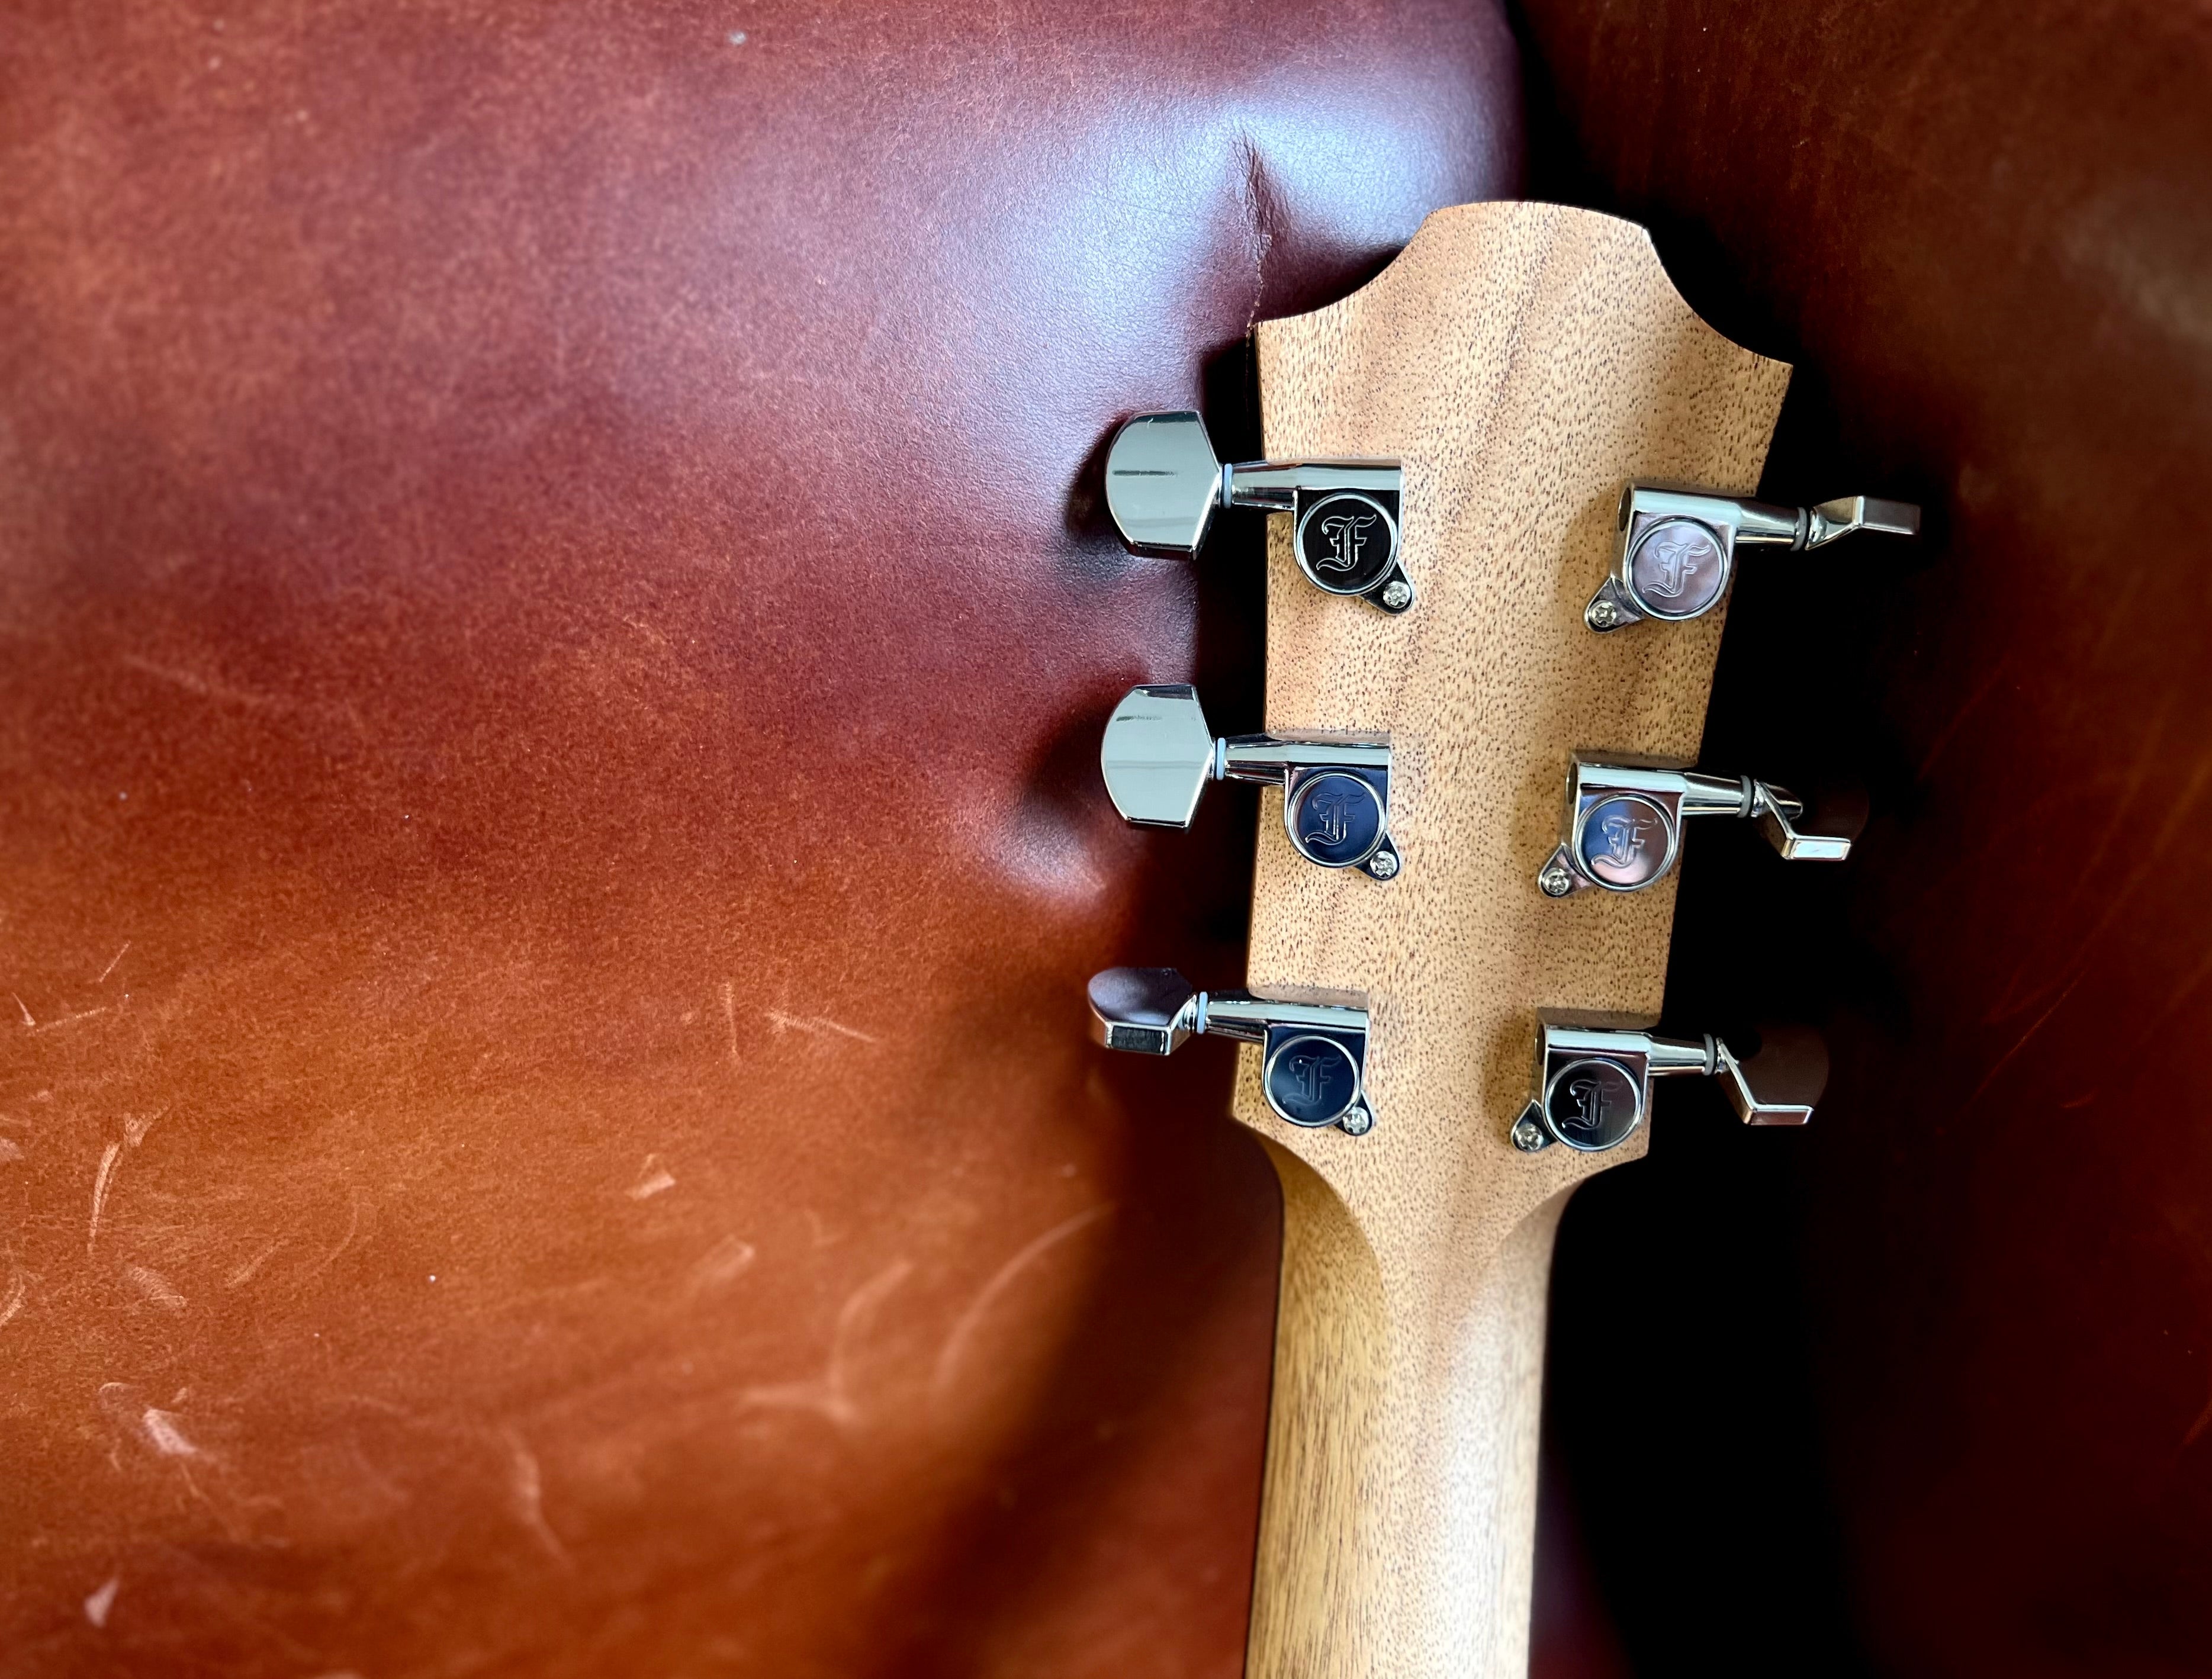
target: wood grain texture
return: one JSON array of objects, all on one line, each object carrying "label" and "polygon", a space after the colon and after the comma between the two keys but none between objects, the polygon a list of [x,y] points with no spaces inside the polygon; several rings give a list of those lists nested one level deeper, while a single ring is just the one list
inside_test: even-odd
[{"label": "wood grain texture", "polygon": [[1267,725],[1271,730],[1387,729],[1395,751],[1391,825],[1407,867],[1389,885],[1305,865],[1289,849],[1274,799],[1261,811],[1249,981],[1364,990],[1373,1015],[1368,1076],[1378,1122],[1367,1137],[1292,1129],[1268,1113],[1247,1054],[1236,1111],[1266,1138],[1285,1189],[1285,1244],[1260,1557],[1248,1670],[1255,1678],[1520,1675],[1526,1665],[1545,1289],[1556,1218],[1580,1179],[1642,1153],[1644,1133],[1607,1156],[1516,1153],[1508,1133],[1529,1092],[1535,1009],[1545,1006],[1658,1014],[1673,913],[1673,881],[1641,894],[1545,900],[1533,878],[1554,843],[1570,752],[1583,748],[1691,759],[1699,739],[1722,617],[1592,636],[1579,613],[1607,569],[1622,484],[1643,477],[1747,493],[1754,489],[1790,370],[1720,338],[1681,302],[1640,228],[1554,205],[1488,203],[1437,213],[1375,282],[1336,306],[1258,330],[1268,456],[1395,456],[1405,463],[1405,562],[1421,598],[1402,619],[1318,593],[1297,574],[1283,519],[1270,538]]}]

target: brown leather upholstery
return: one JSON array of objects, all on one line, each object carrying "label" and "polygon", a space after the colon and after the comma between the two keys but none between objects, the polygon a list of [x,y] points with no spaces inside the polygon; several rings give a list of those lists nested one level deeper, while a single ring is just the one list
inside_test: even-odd
[{"label": "brown leather upholstery", "polygon": [[1877,816],[1857,861],[1823,881],[1789,880],[1748,836],[1704,838],[1688,852],[1669,1007],[1682,1021],[1826,1013],[1837,1068],[1830,1100],[1803,1137],[1743,1136],[1687,1091],[1663,1098],[1650,1163],[1594,1184],[1571,1214],[1559,1256],[1553,1422],[1637,1671],[2159,1676],[2212,1669],[2212,911],[2196,864],[2212,806],[2212,592],[2198,508],[2212,474],[2212,38],[2200,9],[2137,0],[2091,6],[1909,0],[1810,8],[1718,0],[1661,7],[1525,0],[1533,188],[1648,218],[1677,280],[1723,331],[1802,364],[1767,484],[1789,500],[1876,488],[1928,501],[1933,532],[1918,556],[1872,544],[1830,563],[1748,565],[1735,598],[1707,743],[1708,762],[1784,776],[1852,770],[1870,782]]},{"label": "brown leather upholstery", "polygon": [[1511,40],[1473,4],[480,6],[228,6],[21,9],[0,63],[0,1670],[53,1673],[1235,1674],[1243,1640],[1272,1327],[1276,1192],[1258,1151],[1225,1121],[1226,1057],[1108,1065],[1084,1041],[1084,976],[1132,958],[1237,973],[1251,809],[1222,796],[1189,836],[1125,830],[1094,790],[1096,728],[1127,684],[1203,676],[1225,726],[1256,723],[1255,528],[1227,531],[1210,570],[1124,557],[1097,506],[1097,453],[1119,416],[1213,395],[1224,444],[1251,443],[1237,346],[1252,319],[1305,308],[1356,285],[1437,206],[1511,191],[1518,163]]}]

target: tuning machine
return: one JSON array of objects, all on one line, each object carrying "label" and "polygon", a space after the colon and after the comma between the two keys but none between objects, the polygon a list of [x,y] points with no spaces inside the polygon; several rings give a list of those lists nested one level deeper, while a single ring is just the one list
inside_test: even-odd
[{"label": "tuning machine", "polygon": [[1291,1124],[1311,1129],[1335,1125],[1355,1137],[1371,1130],[1375,1117],[1363,1086],[1369,1019],[1362,996],[1314,990],[1200,992],[1173,969],[1115,968],[1094,975],[1088,988],[1095,1039],[1109,1049],[1165,1056],[1196,1034],[1209,1034],[1261,1045],[1262,1089],[1273,1112]]},{"label": "tuning machine", "polygon": [[1809,1027],[1780,1027],[1764,1031],[1759,1053],[1744,1062],[1711,1033],[1695,1040],[1660,1037],[1644,1030],[1613,1024],[1607,1018],[1543,1010],[1539,1015],[1534,1095],[1510,1134],[1516,1149],[1534,1153],[1556,1141],[1578,1152],[1604,1152],[1626,1141],[1644,1121],[1654,1078],[1692,1074],[1717,1077],[1737,1116],[1748,1125],[1805,1124],[1825,1086],[1828,1065],[1825,1042]]},{"label": "tuning machine", "polygon": [[1212,737],[1194,688],[1184,684],[1133,687],[1115,709],[1101,742],[1101,769],[1110,798],[1124,819],[1140,825],[1188,827],[1207,780],[1241,780],[1283,788],[1285,830],[1298,855],[1324,868],[1357,867],[1377,880],[1389,880],[1401,872],[1401,860],[1388,832],[1391,751],[1385,738],[1356,735]]},{"label": "tuning machine", "polygon": [[1918,534],[1921,509],[1911,504],[1856,496],[1802,509],[1646,484],[1630,484],[1623,492],[1619,515],[1620,543],[1613,569],[1585,608],[1584,620],[1593,631],[1609,632],[1645,617],[1670,621],[1691,620],[1712,610],[1726,595],[1738,547],[1777,546],[1794,551],[1814,550],[1859,529],[1905,537]]},{"label": "tuning machine", "polygon": [[1792,861],[1843,861],[1851,849],[1853,835],[1807,832],[1805,802],[1784,788],[1747,776],[1730,778],[1631,763],[1601,763],[1577,755],[1571,761],[1560,844],[1536,876],[1540,891],[1556,899],[1590,887],[1623,893],[1640,890],[1663,878],[1678,861],[1683,819],[1697,816],[1729,816],[1754,819],[1779,855]]},{"label": "tuning machine", "polygon": [[1402,468],[1396,460],[1328,460],[1224,464],[1218,459],[1199,413],[1181,411],[1138,415],[1122,425],[1109,447],[1105,470],[1108,508],[1124,540],[1136,551],[1191,557],[1201,547],[1217,508],[1251,507],[1293,515],[1293,552],[1309,581],[1329,593],[1364,598],[1388,612],[1403,612],[1414,602],[1414,588],[1399,563]]}]

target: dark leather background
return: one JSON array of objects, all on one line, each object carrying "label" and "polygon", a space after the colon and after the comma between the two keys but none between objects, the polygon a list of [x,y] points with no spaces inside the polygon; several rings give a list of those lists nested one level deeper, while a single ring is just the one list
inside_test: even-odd
[{"label": "dark leather background", "polygon": [[1731,337],[1800,364],[1766,484],[1783,500],[1882,489],[1929,503],[1927,541],[1832,551],[1833,563],[1751,563],[1735,596],[1706,744],[1707,762],[1785,778],[1849,772],[1869,786],[1875,814],[1858,859],[1831,876],[1791,878],[1747,835],[1702,836],[1687,849],[1668,1008],[1680,1024],[1825,1017],[1836,1062],[1830,1098],[1802,1136],[1744,1135],[1692,1091],[1666,1092],[1648,1162],[1597,1180],[1570,1209],[1556,1269],[1551,1433],[1626,1660],[1638,1672],[2164,1676],[2212,1671],[2212,948],[2199,857],[2212,813],[2212,574],[2199,508],[2212,483],[2212,27],[2202,8],[2136,0],[2081,5],[1876,0],[1850,5],[1522,0],[1532,119],[1530,189],[1646,219],[1685,294]]},{"label": "dark leather background", "polygon": [[1127,831],[1094,791],[1096,728],[1127,684],[1204,677],[1223,726],[1257,724],[1256,527],[1230,532],[1208,569],[1124,557],[1097,507],[1097,452],[1121,415],[1212,397],[1224,446],[1254,441],[1239,350],[1249,324],[1351,289],[1440,205],[1511,192],[1519,165],[1513,46],[1492,13],[1465,4],[536,6],[246,3],[25,7],[0,20],[0,1670],[10,1674],[1236,1674],[1244,1635],[1272,1327],[1277,1196],[1259,1151],[1225,1120],[1226,1056],[1109,1065],[1084,1041],[1083,979],[1115,961],[1179,962],[1203,982],[1238,973],[1251,807],[1218,794],[1193,836]]}]

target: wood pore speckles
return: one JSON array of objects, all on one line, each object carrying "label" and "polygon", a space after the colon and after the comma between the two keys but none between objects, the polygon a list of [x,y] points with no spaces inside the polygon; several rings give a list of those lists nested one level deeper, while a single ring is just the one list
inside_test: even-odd
[{"label": "wood pore speckles", "polygon": [[1517,1677],[1526,1671],[1545,1289],[1557,1216],[1581,1178],[1642,1153],[1643,1134],[1607,1156],[1516,1153],[1508,1134],[1528,1094],[1538,1007],[1659,1013],[1674,887],[1547,901],[1533,882],[1556,840],[1570,752],[1583,748],[1690,760],[1698,743],[1723,622],[1643,624],[1600,638],[1580,612],[1607,571],[1624,483],[1650,478],[1744,494],[1754,490],[1790,371],[1719,338],[1682,303],[1641,228],[1585,210],[1494,203],[1438,212],[1375,282],[1331,308],[1261,326],[1257,335],[1268,458],[1396,457],[1405,463],[1404,560],[1420,596],[1402,618],[1313,590],[1296,570],[1283,518],[1270,536],[1267,725],[1271,730],[1387,729],[1393,743],[1392,828],[1407,867],[1391,884],[1305,865],[1288,848],[1274,796],[1261,814],[1249,982],[1364,990],[1374,1018],[1367,1067],[1377,1124],[1366,1137],[1292,1129],[1268,1113],[1247,1051],[1236,1112],[1265,1137],[1285,1187],[1285,1250],[1249,1671],[1254,1679]]}]

